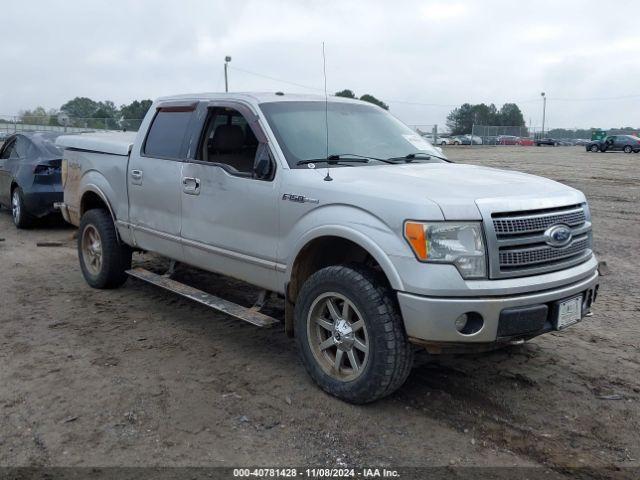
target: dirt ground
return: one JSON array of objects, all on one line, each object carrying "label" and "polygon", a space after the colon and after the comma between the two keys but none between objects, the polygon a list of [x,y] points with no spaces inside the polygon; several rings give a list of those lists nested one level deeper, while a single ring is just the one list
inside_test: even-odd
[{"label": "dirt ground", "polygon": [[[428,465],[545,466],[561,473],[570,466],[617,467],[640,466],[640,255],[640,155],[586,153],[582,148],[452,147],[445,150],[452,160],[525,171],[549,177],[585,191],[592,207],[596,253],[607,266],[593,317],[563,332],[547,334],[518,347],[481,355],[437,357],[421,355],[405,386],[389,398],[367,406],[351,406],[326,395],[313,384],[298,359],[295,344],[279,329],[263,330],[235,320],[141,282],[130,279],[123,288],[111,291],[92,290],[84,282],[77,262],[73,229],[54,222],[29,231],[16,231],[5,208],[0,214],[0,311],[0,466],[233,466],[298,465],[423,466]],[[249,305],[252,290],[237,282],[181,267],[178,276]],[[161,270],[164,260],[136,254],[133,262]],[[40,241],[61,241],[60,247],[36,247]],[[272,314],[282,316],[281,305],[275,304]]]}]

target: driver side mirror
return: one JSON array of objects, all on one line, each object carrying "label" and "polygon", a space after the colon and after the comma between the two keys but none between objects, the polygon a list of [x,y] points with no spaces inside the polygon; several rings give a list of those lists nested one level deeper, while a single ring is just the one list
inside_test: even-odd
[{"label": "driver side mirror", "polygon": [[262,180],[269,180],[272,178],[274,171],[274,166],[269,150],[268,146],[265,144],[260,144],[259,149],[254,166],[254,178]]}]

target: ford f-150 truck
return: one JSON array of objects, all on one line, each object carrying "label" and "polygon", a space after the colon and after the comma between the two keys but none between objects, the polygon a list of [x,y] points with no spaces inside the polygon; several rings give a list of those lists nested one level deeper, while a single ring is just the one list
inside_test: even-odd
[{"label": "ford f-150 truck", "polygon": [[[479,351],[516,343],[580,322],[589,312],[598,292],[598,267],[592,249],[591,215],[583,193],[554,181],[522,173],[451,163],[441,152],[385,110],[354,99],[278,94],[199,94],[161,98],[154,103],[137,133],[90,134],[60,137],[57,143],[65,149],[63,164],[64,202],[58,205],[67,221],[79,227],[78,250],[82,274],[93,288],[114,288],[123,284],[128,275],[147,280],[256,325],[270,326],[278,321],[259,311],[265,299],[277,294],[285,299],[284,330],[296,339],[304,366],[322,389],[349,402],[364,403],[386,396],[401,386],[409,374],[416,346],[433,353]],[[171,271],[163,275],[132,267],[132,251],[151,251],[175,261],[239,279],[260,288],[261,294],[254,307],[243,307],[171,279]]]}]

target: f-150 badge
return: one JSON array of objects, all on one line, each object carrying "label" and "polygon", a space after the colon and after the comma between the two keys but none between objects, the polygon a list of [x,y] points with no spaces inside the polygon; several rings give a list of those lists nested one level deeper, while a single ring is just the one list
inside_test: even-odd
[{"label": "f-150 badge", "polygon": [[316,199],[313,199],[306,197],[302,195],[297,195],[285,193],[282,197],[282,200],[286,200],[297,203],[311,203],[318,204],[320,200]]}]

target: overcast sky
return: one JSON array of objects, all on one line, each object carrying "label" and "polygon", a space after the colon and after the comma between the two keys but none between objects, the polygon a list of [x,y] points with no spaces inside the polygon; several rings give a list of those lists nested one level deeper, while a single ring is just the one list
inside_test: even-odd
[{"label": "overcast sky", "polygon": [[[638,3],[631,1],[440,1],[297,1],[82,0],[2,2],[0,49],[0,115],[36,107],[55,108],[76,95],[118,103],[176,93],[223,90],[223,56],[231,54],[230,87],[232,91],[258,90],[317,93],[323,87],[321,43],[326,42],[328,88],[330,93],[348,87],[360,95],[368,92],[387,102],[394,114],[409,124],[443,124],[451,106],[466,103],[492,103],[517,102],[534,126],[541,124],[542,106],[540,91],[548,95],[547,125],[553,127],[599,127],[640,126],[640,36]],[[296,86],[250,74],[246,70],[300,85]]]}]

